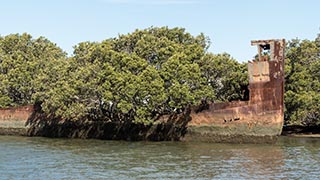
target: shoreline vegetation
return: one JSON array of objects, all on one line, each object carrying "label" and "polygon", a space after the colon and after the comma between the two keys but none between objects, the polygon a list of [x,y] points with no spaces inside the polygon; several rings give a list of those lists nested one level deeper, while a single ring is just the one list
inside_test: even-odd
[{"label": "shoreline vegetation", "polygon": [[[98,42],[82,42],[74,46],[74,53],[69,56],[54,43],[44,37],[34,38],[29,34],[13,34],[5,36],[0,36],[0,108],[17,107],[31,104],[39,107],[38,111],[52,123],[56,120],[80,123],[90,121],[102,121],[106,123],[115,123],[132,124],[150,127],[158,123],[160,117],[184,113],[191,107],[210,102],[227,102],[237,100],[246,100],[246,94],[244,93],[248,86],[247,63],[240,63],[227,53],[215,54],[207,51],[212,41],[202,33],[194,37],[183,28],[152,27]],[[314,40],[304,40],[294,39],[289,41],[286,48],[285,71],[285,123],[284,132],[299,132],[297,127],[295,131],[285,128],[290,126],[303,127],[315,127],[319,134],[320,116],[320,33]]]}]

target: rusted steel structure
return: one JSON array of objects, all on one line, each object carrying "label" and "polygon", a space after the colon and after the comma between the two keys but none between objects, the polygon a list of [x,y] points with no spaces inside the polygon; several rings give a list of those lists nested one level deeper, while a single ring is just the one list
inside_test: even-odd
[{"label": "rusted steel structure", "polygon": [[185,137],[185,140],[196,140],[216,142],[274,142],[277,136],[281,134],[284,118],[284,59],[285,39],[278,40],[259,40],[251,41],[251,45],[257,46],[258,50],[258,55],[257,59],[248,62],[249,86],[249,101],[237,101],[225,103],[215,103],[209,104],[203,109],[194,108],[191,113],[192,119],[188,124],[188,132]]},{"label": "rusted steel structure", "polygon": [[26,124],[34,109],[32,104],[27,106],[16,107],[6,108],[1,108],[0,111],[0,135],[27,135],[28,128],[29,128]]}]

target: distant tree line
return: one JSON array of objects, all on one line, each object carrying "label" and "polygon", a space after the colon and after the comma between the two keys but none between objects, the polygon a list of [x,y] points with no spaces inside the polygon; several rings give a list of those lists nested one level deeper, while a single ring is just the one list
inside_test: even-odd
[{"label": "distant tree line", "polygon": [[[243,88],[248,84],[246,63],[240,63],[227,54],[212,54],[207,51],[211,41],[203,34],[193,36],[182,28],[152,27],[144,30],[137,30],[132,33],[105,40],[101,42],[81,42],[75,46],[73,54],[69,56],[55,44],[43,37],[35,39],[28,34],[13,34],[5,36],[0,36],[0,107],[11,107],[32,104],[40,104],[43,111],[53,117],[57,117],[76,121],[82,119],[96,119],[108,121],[128,121],[147,124],[153,123],[160,115],[181,112],[187,107],[199,104],[203,101],[210,101],[219,102],[243,99]],[[307,125],[320,123],[320,35],[315,41],[293,39],[287,45],[285,101],[286,109],[285,118],[287,124],[300,124]]]}]

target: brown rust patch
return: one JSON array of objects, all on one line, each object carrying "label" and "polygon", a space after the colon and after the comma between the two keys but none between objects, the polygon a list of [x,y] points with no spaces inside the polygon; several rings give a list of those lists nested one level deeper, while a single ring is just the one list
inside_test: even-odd
[{"label": "brown rust patch", "polygon": [[27,135],[27,131],[28,127],[26,124],[27,121],[33,112],[33,108],[32,104],[27,106],[16,107],[8,108],[4,108],[0,109],[0,135]]}]

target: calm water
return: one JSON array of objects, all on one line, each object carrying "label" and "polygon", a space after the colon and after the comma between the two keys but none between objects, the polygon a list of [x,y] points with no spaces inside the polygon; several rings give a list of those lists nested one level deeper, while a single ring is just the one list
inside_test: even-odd
[{"label": "calm water", "polygon": [[275,145],[222,144],[176,142],[135,142],[113,141],[91,140],[59,139],[20,137],[0,136],[0,179],[320,179],[320,138],[291,138],[281,137]]}]

